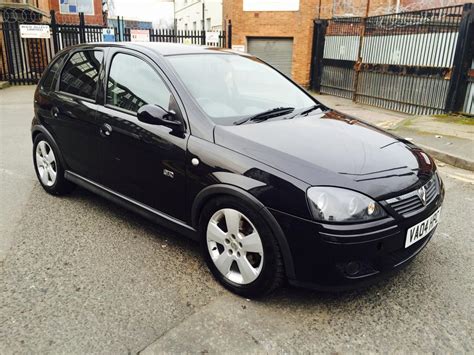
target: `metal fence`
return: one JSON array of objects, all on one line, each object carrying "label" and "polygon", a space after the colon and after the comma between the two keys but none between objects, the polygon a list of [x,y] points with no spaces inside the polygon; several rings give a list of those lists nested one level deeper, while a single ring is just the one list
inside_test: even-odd
[{"label": "metal fence", "polygon": [[[37,83],[46,67],[57,52],[69,46],[82,43],[103,42],[102,30],[107,27],[92,25],[85,25],[84,14],[79,14],[79,24],[60,24],[56,23],[54,11],[51,11],[50,38],[22,38],[20,32],[20,24],[31,24],[27,21],[23,22],[16,21],[0,23],[0,43],[1,49],[0,80],[9,82],[13,84],[32,84]],[[204,45],[219,47],[226,47],[227,40],[225,31],[218,31],[216,42],[207,42],[206,31],[196,31],[165,29],[147,29],[149,42],[167,42]],[[132,40],[132,29],[123,26],[123,20],[118,19],[119,26],[114,28],[114,38],[116,42]]]},{"label": "metal fence", "polygon": [[464,101],[463,112],[468,113],[472,115],[474,115],[474,58],[473,58],[471,63],[471,67],[468,73],[468,84],[467,86],[465,99]]},{"label": "metal fence", "polygon": [[461,109],[462,104],[456,96],[464,96],[468,80],[466,62],[471,63],[473,42],[473,4],[464,5],[362,18],[336,18],[326,21],[315,21],[315,30],[312,85],[313,89],[325,93],[343,97],[359,102],[398,111],[416,114],[432,114]]}]

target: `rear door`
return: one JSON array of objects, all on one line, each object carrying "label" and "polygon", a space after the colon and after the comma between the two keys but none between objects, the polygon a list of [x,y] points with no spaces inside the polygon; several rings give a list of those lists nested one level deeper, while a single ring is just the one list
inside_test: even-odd
[{"label": "rear door", "polygon": [[104,54],[102,49],[88,49],[73,51],[66,60],[60,75],[56,90],[52,96],[51,117],[50,123],[51,127],[67,166],[73,172],[93,180],[98,180],[100,176],[100,138],[96,112],[97,107],[96,98],[98,85],[102,69]]},{"label": "rear door", "polygon": [[289,77],[291,77],[292,70],[293,40],[292,38],[266,38],[250,37],[248,40],[248,52],[253,55],[261,59],[274,67]]},{"label": "rear door", "polygon": [[59,75],[61,69],[64,61],[68,57],[67,53],[63,53],[56,57],[55,57],[44,73],[36,89],[35,94],[34,101],[35,115],[54,137],[53,127],[51,125],[54,115],[52,108],[56,105],[56,88]]}]

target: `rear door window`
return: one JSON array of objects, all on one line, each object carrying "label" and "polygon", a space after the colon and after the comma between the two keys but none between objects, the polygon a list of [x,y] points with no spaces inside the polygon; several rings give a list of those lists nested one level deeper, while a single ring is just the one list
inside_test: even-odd
[{"label": "rear door window", "polygon": [[103,59],[103,55],[102,51],[94,50],[87,50],[74,53],[65,65],[61,75],[60,85],[59,90],[68,93],[90,99],[95,99],[97,90],[101,65]]}]

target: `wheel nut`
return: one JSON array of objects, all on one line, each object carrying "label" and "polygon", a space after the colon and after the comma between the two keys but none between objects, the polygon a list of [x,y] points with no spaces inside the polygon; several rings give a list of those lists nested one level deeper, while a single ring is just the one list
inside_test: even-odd
[{"label": "wheel nut", "polygon": [[240,252],[237,252],[237,257],[240,257],[241,256]]},{"label": "wheel nut", "polygon": [[230,240],[226,238],[225,241],[226,244],[229,244],[230,242]]}]

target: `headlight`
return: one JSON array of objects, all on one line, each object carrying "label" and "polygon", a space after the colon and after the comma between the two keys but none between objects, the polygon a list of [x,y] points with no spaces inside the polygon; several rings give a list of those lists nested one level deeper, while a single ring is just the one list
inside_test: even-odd
[{"label": "headlight", "polygon": [[321,221],[338,222],[357,222],[373,220],[386,216],[384,209],[379,204],[368,197],[354,191],[341,188],[329,187],[310,187],[307,192],[308,200],[314,219]]}]

